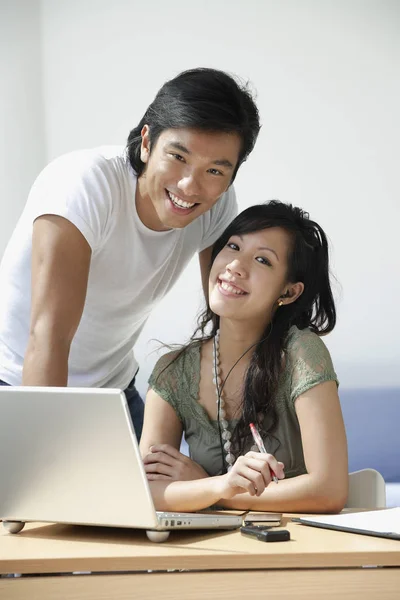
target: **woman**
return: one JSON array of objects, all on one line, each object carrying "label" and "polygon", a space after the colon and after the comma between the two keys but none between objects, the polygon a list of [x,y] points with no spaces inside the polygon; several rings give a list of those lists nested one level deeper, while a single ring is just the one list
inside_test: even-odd
[{"label": "woman", "polygon": [[[150,386],[146,401],[144,424],[140,447],[157,510],[194,511],[216,504],[227,508],[295,512],[336,512],[343,508],[347,496],[348,474],[346,438],[337,390],[337,380],[327,348],[319,337],[335,328],[336,314],[329,279],[328,245],[324,231],[299,208],[275,201],[250,207],[235,218],[214,246],[209,281],[209,304],[199,328],[201,335],[180,351],[168,353],[159,360],[150,379]],[[260,452],[251,436],[250,423],[255,423],[268,453]],[[190,450],[190,458],[178,452],[183,431]]]}]

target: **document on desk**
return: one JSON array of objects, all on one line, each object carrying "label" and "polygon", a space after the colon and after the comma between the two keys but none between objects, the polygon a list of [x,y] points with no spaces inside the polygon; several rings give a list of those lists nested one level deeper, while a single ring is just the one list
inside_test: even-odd
[{"label": "document on desk", "polygon": [[310,517],[293,518],[292,521],[311,526],[331,529],[348,532],[400,540],[400,507],[388,509],[348,513],[344,513],[337,515],[330,515]]}]

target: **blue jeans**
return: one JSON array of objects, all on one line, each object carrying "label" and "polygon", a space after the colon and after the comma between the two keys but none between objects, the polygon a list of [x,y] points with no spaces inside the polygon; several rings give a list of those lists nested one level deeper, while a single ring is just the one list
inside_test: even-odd
[{"label": "blue jeans", "polygon": [[[125,394],[133,425],[138,442],[140,441],[143,425],[144,409],[144,405],[143,401],[138,392],[135,386],[135,376],[124,391]],[[0,386],[5,386],[10,385],[0,379]]]},{"label": "blue jeans", "polygon": [[140,395],[135,386],[135,376],[124,391],[127,401],[127,402],[138,443],[139,443],[141,437],[143,425],[144,411],[144,403]]}]

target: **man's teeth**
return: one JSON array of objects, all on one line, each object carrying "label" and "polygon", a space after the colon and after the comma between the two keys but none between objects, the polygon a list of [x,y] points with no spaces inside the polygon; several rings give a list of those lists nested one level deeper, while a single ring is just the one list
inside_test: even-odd
[{"label": "man's teeth", "polygon": [[196,204],[194,203],[189,203],[182,200],[170,192],[168,191],[169,198],[170,198],[173,203],[174,204],[179,207],[184,208],[191,208]]},{"label": "man's teeth", "polygon": [[227,282],[221,281],[220,283],[220,287],[226,291],[230,293],[235,293],[233,294],[242,295],[246,293],[242,291],[237,288],[233,287],[229,284]]}]

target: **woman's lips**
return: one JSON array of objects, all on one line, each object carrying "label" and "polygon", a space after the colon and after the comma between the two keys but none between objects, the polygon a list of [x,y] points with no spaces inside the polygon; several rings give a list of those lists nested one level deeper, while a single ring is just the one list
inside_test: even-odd
[{"label": "woman's lips", "polygon": [[246,291],[229,281],[224,280],[219,278],[217,282],[220,292],[226,295],[238,297],[242,297],[248,294]]}]

